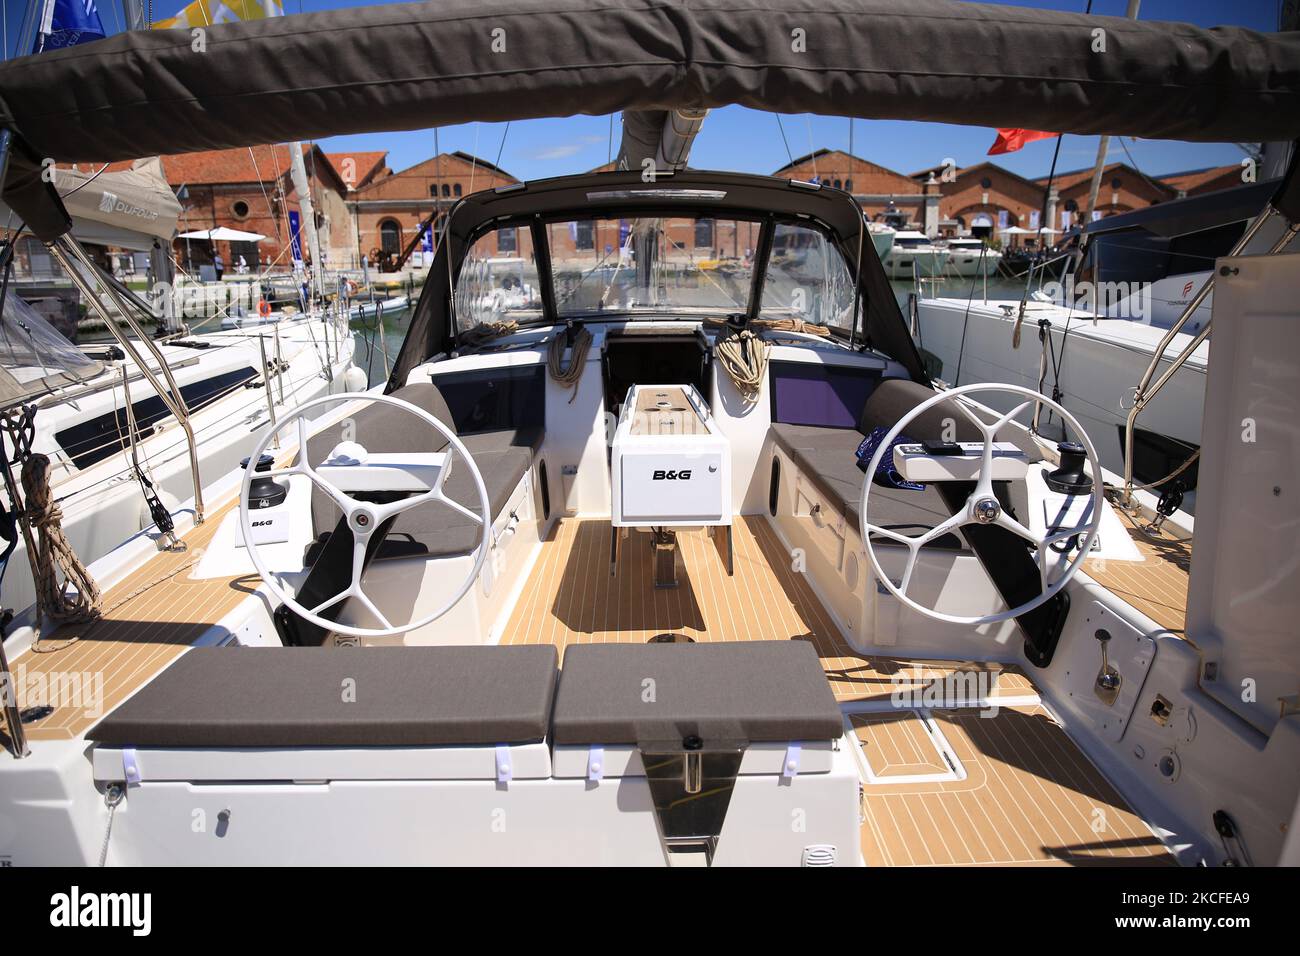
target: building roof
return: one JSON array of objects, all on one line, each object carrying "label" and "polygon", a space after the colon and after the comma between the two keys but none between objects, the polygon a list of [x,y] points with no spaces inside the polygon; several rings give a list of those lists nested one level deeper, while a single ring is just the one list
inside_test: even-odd
[{"label": "building roof", "polygon": [[[277,144],[161,156],[165,179],[174,188],[182,186],[245,184],[251,183],[272,184],[289,173],[291,153],[288,146]],[[308,176],[328,176],[332,185],[342,191],[346,188],[337,172],[319,148],[313,144],[302,144]],[[132,160],[109,164],[109,170],[130,169]]]},{"label": "building roof", "polygon": [[[956,168],[955,172],[958,178],[983,169],[987,169],[1034,188],[1041,188],[1046,180],[1036,181],[1020,175],[996,163],[985,160],[970,166]],[[944,163],[911,173],[909,178],[922,183],[932,175],[937,175],[946,168]]]},{"label": "building roof", "polygon": [[1241,173],[1242,167],[1239,163],[1173,173],[1159,177],[1162,182],[1179,191],[1190,193],[1197,188],[1228,175],[1236,175]]},{"label": "building roof", "polygon": [[[1175,188],[1161,181],[1160,177],[1148,177],[1127,163],[1117,162],[1107,164],[1103,170],[1103,182],[1105,182],[1105,177],[1122,170],[1136,177],[1135,182],[1149,182],[1172,197],[1175,193]],[[1084,182],[1090,181],[1095,168],[1090,166],[1076,170],[1057,173],[1053,181],[1058,191],[1063,191]],[[1044,176],[1034,180],[1037,184],[1045,186],[1050,177]]]},{"label": "building roof", "polygon": [[779,177],[802,165],[819,160],[840,159],[856,164],[857,168],[852,171],[853,193],[857,195],[901,195],[897,187],[906,185],[908,196],[916,192],[915,185],[908,176],[840,149],[821,148],[797,158],[773,172],[772,176]]},{"label": "building roof", "polygon": [[[325,154],[339,178],[352,190],[367,184],[386,168],[387,151],[350,151]],[[345,173],[349,159],[353,164],[351,182]]]},{"label": "building roof", "polygon": [[432,156],[401,170],[359,186],[350,197],[363,202],[377,194],[391,192],[386,187],[400,187],[403,180],[427,179],[435,177],[440,173],[450,178],[464,175],[453,168],[440,168],[439,159],[452,160],[486,173],[493,173],[513,183],[519,181],[515,176],[492,163],[463,151],[455,151]]}]

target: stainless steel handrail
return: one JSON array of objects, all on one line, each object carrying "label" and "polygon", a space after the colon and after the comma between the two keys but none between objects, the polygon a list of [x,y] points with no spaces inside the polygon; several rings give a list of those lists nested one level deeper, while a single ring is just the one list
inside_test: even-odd
[{"label": "stainless steel handrail", "polygon": [[[187,407],[164,356],[131,314],[127,304],[108,283],[102,280],[99,268],[71,236],[66,234],[47,246],[51,254],[104,322],[125,352],[129,355],[185,432],[194,488],[194,520],[196,525],[204,521],[204,509],[196,443]],[[152,354],[166,381],[166,387],[161,383],[139,353],[131,339],[126,336],[112,317],[89,280],[78,270],[77,265],[85,269],[88,275],[94,276],[137,338]]]},{"label": "stainless steel handrail", "polygon": [[[1135,389],[1133,402],[1126,420],[1124,444],[1124,488],[1122,503],[1125,508],[1131,507],[1134,489],[1133,458],[1136,421],[1141,412],[1195,351],[1208,337],[1212,323],[1212,316],[1192,340],[1170,363],[1169,367],[1152,384],[1152,379],[1164,355],[1164,351],[1212,291],[1215,284],[1215,273],[1211,272],[1204,284],[1190,301],[1177,321],[1171,325],[1156,348],[1147,369]],[[1253,220],[1225,258],[1239,255],[1273,216],[1280,214],[1270,204]],[[1300,224],[1290,224],[1265,255],[1273,255],[1283,250],[1300,231]]]}]

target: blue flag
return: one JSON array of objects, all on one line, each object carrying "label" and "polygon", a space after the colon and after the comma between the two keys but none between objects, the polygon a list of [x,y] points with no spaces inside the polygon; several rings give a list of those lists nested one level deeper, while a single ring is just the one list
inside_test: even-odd
[{"label": "blue flag", "polygon": [[104,38],[106,34],[93,0],[45,0],[33,53],[68,47]]}]

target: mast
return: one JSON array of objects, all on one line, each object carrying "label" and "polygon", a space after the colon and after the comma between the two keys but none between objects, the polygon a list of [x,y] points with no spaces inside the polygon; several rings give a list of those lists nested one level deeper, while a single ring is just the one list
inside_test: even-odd
[{"label": "mast", "polygon": [[[1085,227],[1091,221],[1098,197],[1101,179],[1106,162],[1110,137],[1103,134],[1099,139],[1098,151],[1090,187],[1089,197],[1080,226]],[[1137,20],[1140,0],[1128,0],[1126,17],[1133,20]]]},{"label": "mast", "polygon": [[149,29],[144,13],[143,0],[121,0],[125,26],[128,31],[136,31]]},{"label": "mast", "polygon": [[303,159],[303,145],[297,141],[293,141],[288,144],[290,152],[290,165],[291,179],[298,197],[301,216],[300,229],[306,236],[312,260],[311,279],[311,290],[313,298],[319,300],[323,286],[321,276],[324,263],[321,255],[319,238],[316,227],[314,205]]}]

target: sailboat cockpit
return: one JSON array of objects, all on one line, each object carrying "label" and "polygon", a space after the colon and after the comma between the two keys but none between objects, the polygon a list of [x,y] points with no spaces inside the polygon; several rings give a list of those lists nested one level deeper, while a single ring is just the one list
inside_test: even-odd
[{"label": "sailboat cockpit", "polygon": [[[351,816],[372,861],[828,863],[951,861],[1173,863],[1214,851],[1146,788],[1179,778],[1179,742],[1188,743],[1200,710],[1160,671],[1189,648],[1089,575],[1138,556],[1130,518],[1111,503],[1092,441],[1065,407],[1012,383],[935,390],[925,376],[854,202],[836,189],[735,174],[687,172],[644,182],[638,173],[590,174],[475,195],[456,208],[387,389],[315,399],[278,418],[227,485],[228,504],[197,529],[187,557],[122,552],[105,577],[131,589],[122,610],[89,628],[85,650],[160,616],[171,629],[146,666],[110,663],[103,676],[104,715],[58,709],[26,731],[71,790],[88,752],[95,785],[72,805],[89,820],[106,793],[130,806],[113,827],[120,862],[268,862],[290,845],[304,862],[325,862],[333,851],[305,834],[358,801],[386,812]],[[169,845],[160,828],[197,795],[232,822],[220,842]],[[936,850],[933,815],[899,817],[913,799],[971,821]],[[464,823],[502,800],[517,822],[496,842]],[[1047,443],[1027,427],[1045,409],[1060,417],[1070,440]],[[455,804],[443,823],[409,814],[417,793]],[[1144,756],[1131,764],[1113,746],[1127,730]],[[974,807],[987,794],[1004,809],[996,819]],[[1253,758],[1285,761],[1282,741]],[[1006,412],[980,400],[991,391],[1012,403]],[[190,609],[173,620],[158,603]]]},{"label": "sailboat cockpit", "polygon": [[[300,26],[234,24],[210,30],[242,41],[196,67],[174,37],[112,38],[75,63],[101,80],[66,93],[71,57],[0,68],[0,150],[13,146],[5,197],[46,243],[63,234],[58,205],[41,199],[37,155],[110,157],[154,145],[160,128],[189,148],[465,120],[457,111],[483,109],[492,119],[630,108],[622,170],[515,184],[462,197],[449,214],[395,367],[382,388],[318,397],[283,411],[247,448],[246,464],[205,487],[206,519],[179,514],[174,549],[137,535],[90,566],[104,593],[102,614],[74,624],[19,618],[2,648],[22,687],[58,688],[41,708],[6,706],[0,849],[12,862],[143,864],[1195,865],[1300,863],[1300,660],[1294,647],[1300,344],[1293,332],[1300,277],[1296,253],[1219,259],[1195,522],[1104,469],[1078,411],[1018,380],[949,387],[929,378],[858,203],[826,184],[684,168],[635,151],[636,118],[670,131],[663,104],[825,110],[1050,129],[1066,94],[1083,131],[1242,139],[1296,136],[1294,39],[1127,24],[1111,61],[1086,52],[1094,18],[1029,10],[997,23],[984,5],[924,2],[918,12],[871,0],[803,11],[824,46],[794,66],[769,11],[697,0],[644,10],[617,6],[557,17],[499,2],[511,60],[478,59],[483,3],[305,15]],[[150,95],[154,124],[133,107],[153,70],[206,89],[196,100]],[[1201,57],[1222,67],[1214,102],[1189,111]],[[941,74],[916,73],[916,50],[942,37],[952,59]],[[1294,233],[1300,214],[1295,166],[1273,203]],[[276,70],[282,52],[317,43],[294,87]],[[699,36],[719,37],[715,59],[697,56]],[[1006,74],[959,88],[993,63]]]}]

